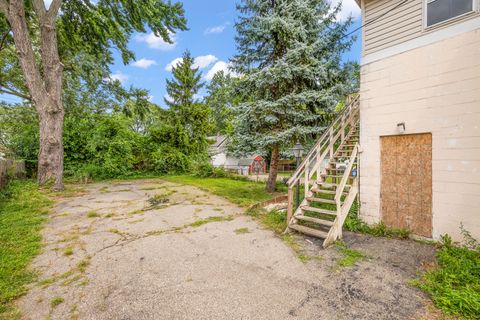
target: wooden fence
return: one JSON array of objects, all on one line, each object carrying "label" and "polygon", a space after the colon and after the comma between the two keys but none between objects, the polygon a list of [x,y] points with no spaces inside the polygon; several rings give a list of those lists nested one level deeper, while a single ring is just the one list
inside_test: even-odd
[{"label": "wooden fence", "polygon": [[7,159],[0,159],[0,189],[5,187],[9,179],[14,178],[21,178],[25,177],[26,172],[25,163],[24,161],[19,161]]}]

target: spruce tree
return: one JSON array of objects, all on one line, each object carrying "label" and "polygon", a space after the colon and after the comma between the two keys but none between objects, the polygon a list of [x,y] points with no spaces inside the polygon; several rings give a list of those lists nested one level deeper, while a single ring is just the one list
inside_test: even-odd
[{"label": "spruce tree", "polygon": [[194,68],[194,59],[188,50],[183,55],[182,60],[172,69],[173,79],[167,81],[167,85],[166,89],[169,96],[165,101],[169,108],[169,125],[172,126],[178,137],[176,147],[183,153],[197,159],[207,159],[208,144],[207,135],[210,129],[209,119],[210,115],[209,109],[205,104],[200,102],[196,97],[199,91],[205,85],[201,80],[202,76],[198,68]]},{"label": "spruce tree", "polygon": [[213,77],[211,81],[207,86],[207,94],[205,102],[211,110],[212,134],[230,134],[232,131],[233,111],[234,107],[240,102],[241,98],[235,90],[235,85],[236,79],[223,71],[218,71]]},{"label": "spruce tree", "polygon": [[248,93],[248,101],[239,105],[236,114],[234,140],[238,151],[245,153],[264,150],[270,153],[270,169],[266,191],[273,192],[275,188],[279,155],[282,148],[290,147],[296,140],[303,140],[317,136],[325,129],[326,124],[323,120],[326,113],[332,112],[339,99],[346,93],[350,68],[344,68],[340,54],[350,47],[352,40],[343,37],[352,20],[344,22],[337,21],[336,16],[341,7],[332,8],[327,0],[243,0],[237,7],[241,15],[236,25],[237,34],[236,39],[238,53],[232,60],[234,70],[243,76],[242,90]]}]

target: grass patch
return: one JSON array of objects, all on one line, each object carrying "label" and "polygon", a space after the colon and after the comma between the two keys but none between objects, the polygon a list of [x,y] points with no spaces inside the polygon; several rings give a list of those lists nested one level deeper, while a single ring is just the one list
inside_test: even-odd
[{"label": "grass patch", "polygon": [[65,256],[69,256],[73,255],[74,251],[73,253],[73,248],[69,247],[65,248],[63,252]]},{"label": "grass patch", "polygon": [[167,206],[170,201],[169,196],[170,196],[176,192],[175,190],[171,190],[163,193],[153,195],[148,198],[147,202],[149,203],[148,210],[157,209],[159,209]]},{"label": "grass patch", "polygon": [[94,211],[91,211],[87,213],[87,217],[90,218],[94,218],[99,217],[99,214],[98,213]]},{"label": "grass patch", "polygon": [[239,228],[233,231],[238,235],[240,235],[250,233],[250,232],[249,228],[243,227],[245,228]]},{"label": "grass patch", "polygon": [[189,227],[196,228],[209,223],[216,222],[228,221],[232,221],[235,217],[234,215],[230,215],[226,216],[213,216],[203,219],[198,220],[192,223],[183,225],[183,226],[174,227],[170,229],[162,230],[152,230],[146,233],[146,235],[151,236],[159,236],[168,233],[176,233],[180,232]]},{"label": "grass patch", "polygon": [[165,189],[167,187],[165,186],[159,186],[157,187],[148,187],[140,188],[140,190],[150,191],[155,190]]},{"label": "grass patch", "polygon": [[[247,180],[227,178],[201,178],[192,176],[183,175],[179,176],[166,176],[161,178],[171,182],[190,185],[198,187],[203,190],[207,191],[219,196],[223,197],[236,204],[242,206],[249,206],[269,199],[278,194],[271,194],[265,191],[265,183],[259,183]],[[278,184],[279,192],[286,192],[286,186],[282,184]]]},{"label": "grass patch", "polygon": [[259,221],[267,228],[273,231],[277,234],[280,234],[285,231],[287,226],[286,217],[286,212],[279,211],[273,210],[269,212],[262,208],[257,208],[246,211],[246,214],[253,217]]},{"label": "grass patch", "polygon": [[229,215],[227,216],[213,216],[203,219],[198,220],[190,224],[185,226],[186,227],[192,227],[194,228],[199,227],[205,224],[213,222],[230,221],[231,221],[235,218],[234,217],[233,215]]},{"label": "grass patch", "polygon": [[461,317],[465,319],[479,319],[480,311],[480,244],[471,237],[469,233],[463,230],[466,242],[462,245],[454,244],[448,235],[442,237],[439,250],[437,252],[437,266],[423,274],[420,279],[414,281],[413,283],[429,294],[436,306],[447,314]]},{"label": "grass patch", "polygon": [[322,256],[318,256],[306,255],[301,254],[297,256],[299,257],[298,258],[301,262],[306,263],[313,260],[322,261],[324,258]]},{"label": "grass patch", "polygon": [[405,229],[396,229],[388,227],[381,221],[379,224],[369,225],[359,219],[358,214],[359,209],[358,202],[354,202],[348,216],[347,217],[344,224],[344,228],[349,231],[354,232],[360,233],[367,234],[379,237],[384,237],[402,239],[408,239],[410,235],[410,231]]},{"label": "grass patch", "polygon": [[27,291],[25,286],[34,280],[36,276],[26,269],[33,258],[38,254],[41,247],[41,231],[43,223],[53,202],[43,193],[33,181],[12,181],[8,187],[0,193],[0,318],[13,319],[19,316],[12,303],[17,298]]},{"label": "grass patch", "polygon": [[53,308],[57,307],[59,305],[64,302],[64,298],[60,297],[55,297],[50,300],[50,306]]},{"label": "grass patch", "polygon": [[334,271],[338,271],[345,267],[348,267],[356,265],[359,262],[367,259],[367,257],[361,252],[357,250],[349,248],[346,245],[343,241],[336,241],[335,243],[336,249],[344,256],[341,258],[337,259],[337,268],[333,268],[336,270]]}]

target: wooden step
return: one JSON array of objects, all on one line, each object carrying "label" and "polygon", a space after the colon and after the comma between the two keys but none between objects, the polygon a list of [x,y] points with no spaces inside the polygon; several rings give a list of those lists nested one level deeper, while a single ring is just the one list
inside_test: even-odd
[{"label": "wooden step", "polygon": [[[331,190],[323,189],[311,188],[313,189],[309,190],[315,193],[324,194],[335,195],[336,193],[336,191],[335,190]],[[349,193],[344,191],[343,194],[346,195]]]},{"label": "wooden step", "polygon": [[306,197],[307,201],[312,202],[322,203],[331,204],[336,204],[335,200],[322,198],[312,197]]},{"label": "wooden step", "polygon": [[[317,181],[317,184],[321,185],[322,188],[336,188],[341,184],[331,183],[321,182]],[[348,184],[347,185],[346,183],[345,188],[349,188],[352,186]]]},{"label": "wooden step", "polygon": [[[343,177],[343,175],[321,175],[322,177],[329,178],[338,179],[342,179]],[[353,176],[349,176],[349,178],[354,178]]]},{"label": "wooden step", "polygon": [[319,213],[324,214],[331,215],[335,216],[337,213],[338,212],[334,211],[323,209],[307,206],[301,206],[301,209],[307,211]]},{"label": "wooden step", "polygon": [[291,224],[293,225],[289,225],[289,229],[290,228],[299,232],[306,234],[310,236],[316,237],[324,239],[327,237],[328,233],[323,231],[318,230],[304,226],[296,224]]},{"label": "wooden step", "polygon": [[334,222],[332,221],[321,219],[316,218],[303,215],[299,215],[294,217],[295,219],[305,221],[316,223],[320,225],[329,226],[329,227],[333,226]]}]

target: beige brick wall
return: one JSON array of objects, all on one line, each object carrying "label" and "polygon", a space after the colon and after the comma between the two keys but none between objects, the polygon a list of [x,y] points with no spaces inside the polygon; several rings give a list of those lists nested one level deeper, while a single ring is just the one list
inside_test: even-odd
[{"label": "beige brick wall", "polygon": [[402,122],[406,123],[406,134],[431,132],[433,139],[433,237],[438,239],[440,235],[447,233],[460,240],[460,222],[480,240],[480,29],[476,30],[362,66],[361,79],[361,143],[363,150],[361,157],[361,215],[364,220],[370,223],[381,221],[380,202],[380,136],[393,135],[398,134],[396,124]]}]

